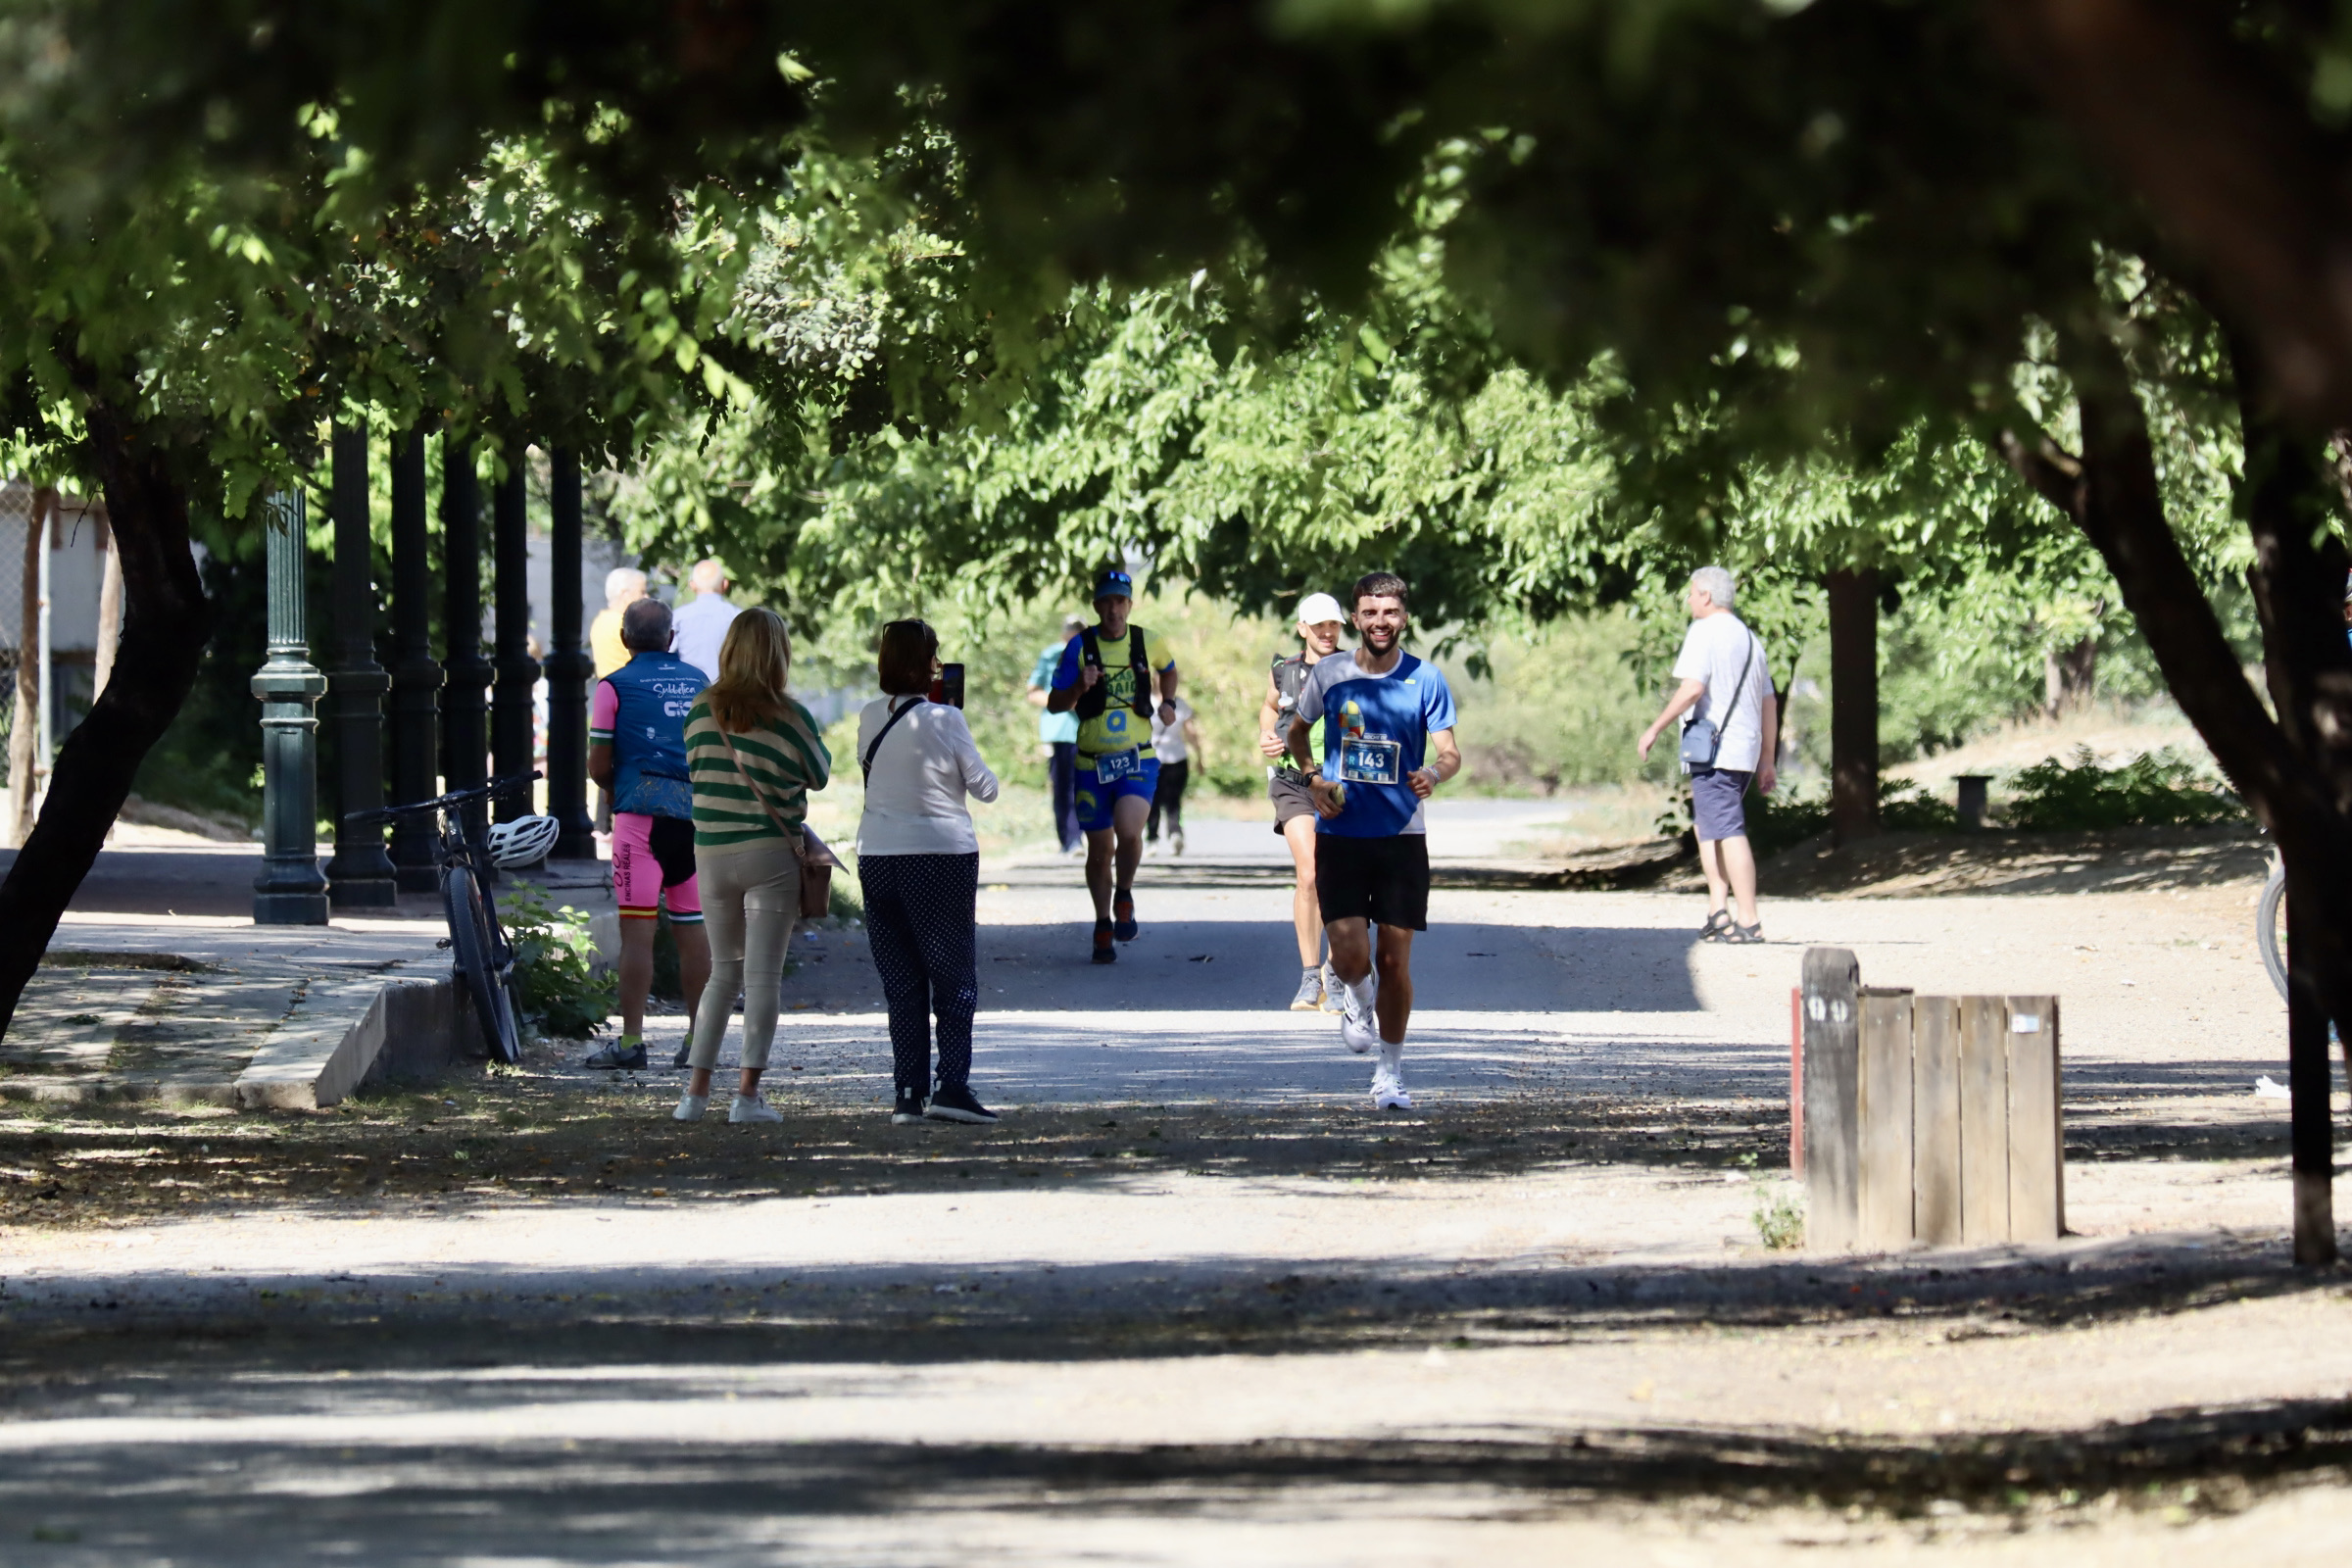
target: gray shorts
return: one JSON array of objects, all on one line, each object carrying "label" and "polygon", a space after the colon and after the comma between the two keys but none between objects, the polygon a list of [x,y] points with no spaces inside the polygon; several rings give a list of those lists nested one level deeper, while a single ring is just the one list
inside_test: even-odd
[{"label": "gray shorts", "polygon": [[1302,815],[1313,817],[1316,811],[1309,786],[1309,775],[1288,768],[1280,768],[1273,773],[1268,782],[1268,794],[1277,813],[1273,831],[1278,835],[1283,834],[1289,821]]},{"label": "gray shorts", "polygon": [[1693,767],[1690,776],[1695,835],[1700,841],[1715,841],[1744,836],[1746,832],[1741,800],[1753,774],[1747,771]]}]

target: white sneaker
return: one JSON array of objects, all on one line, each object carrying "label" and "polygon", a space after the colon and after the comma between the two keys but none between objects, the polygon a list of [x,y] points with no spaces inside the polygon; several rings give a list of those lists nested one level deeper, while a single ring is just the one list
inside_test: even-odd
[{"label": "white sneaker", "polygon": [[699,1120],[707,1107],[709,1095],[683,1094],[672,1117],[680,1121],[689,1122]]},{"label": "white sneaker", "polygon": [[1397,1109],[1412,1110],[1413,1103],[1398,1075],[1385,1069],[1375,1074],[1372,1084],[1372,1100],[1376,1110]]},{"label": "white sneaker", "polygon": [[784,1119],[780,1113],[768,1104],[758,1095],[746,1096],[739,1094],[732,1099],[728,1119],[732,1123],[779,1123]]},{"label": "white sneaker", "polygon": [[1354,990],[1343,982],[1340,987],[1342,1020],[1341,1033],[1343,1041],[1352,1053],[1361,1054],[1370,1051],[1380,1042],[1374,1010],[1359,999]]},{"label": "white sneaker", "polygon": [[1181,857],[1185,852],[1185,838],[1182,830],[1178,829],[1171,834],[1171,852],[1174,856]]}]

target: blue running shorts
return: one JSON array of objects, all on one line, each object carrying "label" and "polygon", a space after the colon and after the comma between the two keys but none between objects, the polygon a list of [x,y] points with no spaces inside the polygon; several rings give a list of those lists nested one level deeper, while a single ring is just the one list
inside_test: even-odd
[{"label": "blue running shorts", "polygon": [[1150,803],[1155,796],[1159,765],[1157,759],[1141,759],[1136,771],[1106,784],[1101,782],[1095,760],[1081,753],[1076,764],[1074,801],[1075,810],[1081,830],[1090,833],[1111,830],[1116,801],[1131,795]]}]

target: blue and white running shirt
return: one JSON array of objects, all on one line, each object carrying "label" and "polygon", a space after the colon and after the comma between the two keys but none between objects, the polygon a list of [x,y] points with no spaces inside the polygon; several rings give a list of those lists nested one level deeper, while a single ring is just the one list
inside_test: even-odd
[{"label": "blue and white running shirt", "polygon": [[1311,666],[1295,710],[1301,719],[1324,724],[1323,777],[1344,787],[1344,807],[1338,817],[1317,817],[1318,833],[1368,838],[1426,832],[1421,802],[1404,779],[1424,764],[1428,734],[1453,728],[1457,718],[1449,687],[1441,670],[1407,653],[1384,675],[1369,675],[1358,668],[1352,651],[1340,651]]}]

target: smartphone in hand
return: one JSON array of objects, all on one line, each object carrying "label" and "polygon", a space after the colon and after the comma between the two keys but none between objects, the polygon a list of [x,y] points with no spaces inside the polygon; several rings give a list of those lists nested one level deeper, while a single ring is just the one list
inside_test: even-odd
[{"label": "smartphone in hand", "polygon": [[959,662],[945,662],[935,677],[928,694],[930,701],[960,709],[964,706],[964,684],[965,666]]}]

